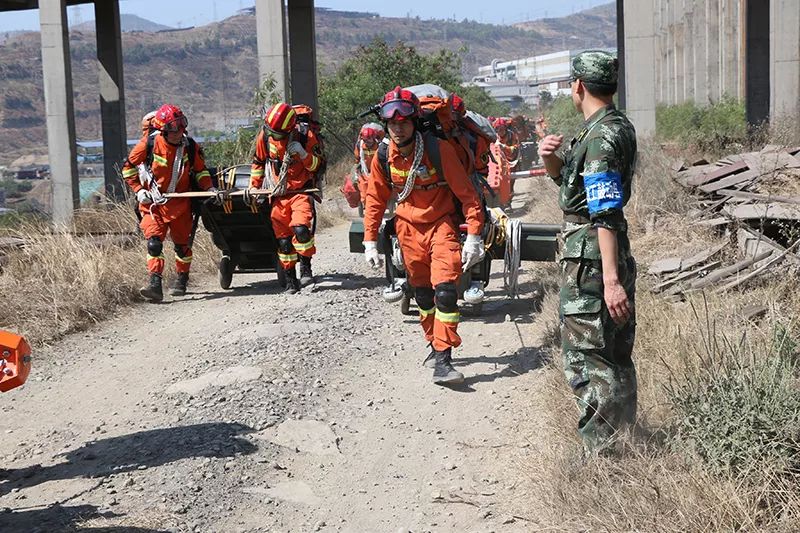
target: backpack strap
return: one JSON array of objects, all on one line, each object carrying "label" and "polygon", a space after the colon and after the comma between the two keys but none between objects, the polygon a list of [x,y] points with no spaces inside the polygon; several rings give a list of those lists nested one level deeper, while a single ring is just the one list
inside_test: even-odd
[{"label": "backpack strap", "polygon": [[390,166],[388,160],[388,152],[389,144],[385,142],[381,142],[378,147],[376,157],[378,157],[379,162],[384,171],[386,180],[390,188],[393,186],[392,183]]},{"label": "backpack strap", "polygon": [[436,170],[441,181],[445,181],[445,177],[442,166],[440,149],[439,144],[439,138],[430,131],[423,133],[423,140],[425,152]]}]

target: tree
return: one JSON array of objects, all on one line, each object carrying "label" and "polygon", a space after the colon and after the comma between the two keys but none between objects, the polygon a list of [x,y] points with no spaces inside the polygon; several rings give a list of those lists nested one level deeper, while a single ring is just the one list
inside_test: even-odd
[{"label": "tree", "polygon": [[[483,114],[502,115],[508,113],[508,108],[496,102],[483,90],[476,86],[461,87],[461,60],[457,54],[444,50],[431,54],[421,54],[413,47],[399,41],[391,47],[384,39],[376,38],[369,45],[359,47],[350,59],[346,60],[333,75],[323,77],[320,81],[319,97],[321,118],[327,132],[346,136],[348,142],[353,139],[364,120],[356,120],[357,115],[379,102],[385,93],[398,85],[404,87],[425,83],[435,84],[462,96],[468,108]],[[328,143],[327,148],[331,159],[344,155],[344,147]]]}]

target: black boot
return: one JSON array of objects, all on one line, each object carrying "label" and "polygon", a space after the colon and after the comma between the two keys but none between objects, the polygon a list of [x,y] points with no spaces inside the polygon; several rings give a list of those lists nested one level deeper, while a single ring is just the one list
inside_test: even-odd
[{"label": "black boot", "polygon": [[182,296],[186,294],[187,290],[187,286],[189,278],[189,273],[188,272],[184,273],[178,273],[177,276],[170,289],[170,296]]},{"label": "black boot", "polygon": [[145,298],[153,302],[159,302],[163,300],[162,281],[162,275],[155,273],[151,273],[148,286],[144,287],[140,290],[140,294]]},{"label": "black boot", "polygon": [[285,269],[286,281],[287,283],[285,291],[288,294],[295,294],[301,290],[300,282],[297,278],[295,268],[291,267],[292,268]]},{"label": "black boot", "polygon": [[300,283],[301,287],[305,287],[313,283],[314,281],[313,275],[311,267],[311,257],[299,256],[300,268]]},{"label": "black boot", "polygon": [[463,383],[465,377],[461,373],[454,369],[451,363],[451,347],[443,351],[438,351],[434,350],[435,364],[433,375],[433,382],[436,384],[447,385],[451,385]]}]

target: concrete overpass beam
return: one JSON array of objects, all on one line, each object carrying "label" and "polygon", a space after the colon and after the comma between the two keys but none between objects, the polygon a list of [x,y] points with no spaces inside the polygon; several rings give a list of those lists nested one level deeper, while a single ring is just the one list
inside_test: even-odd
[{"label": "concrete overpass beam", "polygon": [[770,97],[770,12],[759,2],[748,0],[745,4],[745,70],[745,98],[747,123],[753,126],[760,124],[768,120],[770,111],[769,107]]},{"label": "concrete overpass beam", "polygon": [[259,78],[262,82],[272,74],[276,82],[276,91],[280,94],[282,99],[286,101],[290,99],[286,28],[286,11],[284,0],[255,0],[256,12],[258,61],[259,69]]},{"label": "concrete overpass beam", "polygon": [[288,7],[290,60],[291,64],[291,86],[292,104],[308,104],[318,113],[316,59],[315,23],[314,0],[289,0]]},{"label": "concrete overpass beam", "polygon": [[94,0],[99,75],[100,101],[104,158],[105,191],[109,199],[120,200],[124,199],[124,190],[122,182],[115,168],[127,155],[125,108],[123,73],[123,63],[119,6],[118,1]]},{"label": "concrete overpass beam", "polygon": [[79,205],[79,193],[77,163],[75,123],[74,118],[72,78],[68,34],[68,25],[65,0],[39,0],[44,91],[47,121],[47,131],[50,169],[53,189],[53,223],[57,226],[66,226],[71,222],[74,210]]},{"label": "concrete overpass beam", "polygon": [[772,0],[770,4],[771,22],[770,32],[771,36],[771,67],[770,72],[771,84],[770,115],[773,123],[780,123],[787,122],[793,124],[796,134],[800,134],[800,128],[797,123],[800,118],[800,3],[796,0]]}]

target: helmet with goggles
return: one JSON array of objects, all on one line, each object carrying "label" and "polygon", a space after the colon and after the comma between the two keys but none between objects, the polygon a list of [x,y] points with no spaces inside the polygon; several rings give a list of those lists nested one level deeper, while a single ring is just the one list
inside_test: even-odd
[{"label": "helmet with goggles", "polygon": [[167,133],[172,132],[185,131],[188,125],[188,120],[179,107],[171,104],[164,104],[157,110],[152,118],[152,126],[159,130]]},{"label": "helmet with goggles", "polygon": [[420,112],[420,103],[418,97],[412,92],[399,86],[386,94],[383,98],[380,104],[379,113],[380,118],[385,121],[396,120],[407,120],[419,118]]}]

